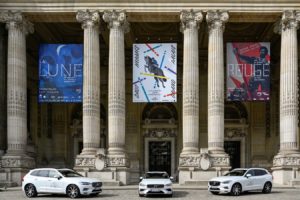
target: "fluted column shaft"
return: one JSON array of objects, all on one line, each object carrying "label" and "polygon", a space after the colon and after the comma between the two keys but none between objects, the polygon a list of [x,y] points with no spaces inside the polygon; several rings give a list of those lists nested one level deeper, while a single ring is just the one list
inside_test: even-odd
[{"label": "fluted column shaft", "polygon": [[103,15],[104,21],[108,23],[108,27],[110,28],[109,59],[109,69],[108,110],[109,127],[108,128],[108,140],[109,144],[108,153],[111,154],[124,154],[125,150],[125,60],[124,37],[124,33],[129,30],[128,23],[126,20],[126,16],[124,11],[119,12],[117,11],[105,11]]},{"label": "fluted column shaft", "polygon": [[7,151],[7,155],[19,155],[26,154],[27,136],[27,82],[26,59],[26,33],[33,33],[33,25],[24,19],[24,18],[20,12],[12,12],[8,12],[2,13],[1,12],[0,21],[6,22],[6,27],[8,30],[8,55],[7,66],[8,64],[7,73],[7,143],[8,147]]},{"label": "fluted column shaft", "polygon": [[220,153],[224,153],[224,68],[223,45],[223,37],[224,25],[228,18],[228,13],[220,11],[208,11],[206,18],[209,28],[209,36],[208,59],[208,150],[212,153],[216,152]]},{"label": "fluted column shaft", "polygon": [[[5,28],[1,24],[0,29],[0,92],[1,94],[5,94],[6,92],[6,68],[5,64],[6,56],[6,41],[4,37]],[[7,136],[6,135],[6,117],[7,119],[6,112],[6,97],[5,95],[1,95],[0,98],[0,113],[2,113],[0,116],[0,156],[3,154],[6,149]]]},{"label": "fluted column shaft", "polygon": [[297,34],[297,30],[300,19],[300,12],[289,11],[285,11],[283,14],[281,24],[281,55],[280,78],[280,152],[289,152],[298,151],[299,145],[297,140],[298,130],[298,75],[298,65]]},{"label": "fluted column shaft", "polygon": [[82,27],[84,30],[84,66],[83,89],[83,146],[82,155],[95,154],[98,147],[100,147],[100,59],[99,36],[99,23],[100,17],[98,11],[78,11],[77,16],[77,20],[82,23]]},{"label": "fluted column shaft", "polygon": [[184,35],[184,47],[183,80],[183,147],[182,154],[199,153],[199,70],[198,47],[198,26],[201,22],[203,17],[201,12],[196,12],[192,10],[190,11],[181,11],[181,30]]}]

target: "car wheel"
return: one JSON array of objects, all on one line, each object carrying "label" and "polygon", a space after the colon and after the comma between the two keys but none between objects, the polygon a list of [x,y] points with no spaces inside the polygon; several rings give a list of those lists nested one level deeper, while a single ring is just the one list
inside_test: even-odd
[{"label": "car wheel", "polygon": [[211,191],[212,194],[217,195],[220,193],[218,192]]},{"label": "car wheel", "polygon": [[69,185],[67,188],[67,195],[71,198],[76,198],[80,196],[80,192],[78,187],[77,186],[72,184],[73,185]]},{"label": "car wheel", "polygon": [[26,196],[30,198],[32,197],[36,197],[37,196],[37,192],[35,186],[32,184],[27,184],[24,189],[25,191]]},{"label": "car wheel", "polygon": [[261,192],[266,193],[270,193],[272,189],[272,184],[269,182],[267,182],[264,184],[263,191]]},{"label": "car wheel", "polygon": [[143,194],[139,194],[139,197],[144,197],[144,195]]},{"label": "car wheel", "polygon": [[242,188],[240,184],[238,183],[236,183],[232,186],[231,190],[231,194],[234,196],[239,196],[241,193],[242,192]]},{"label": "car wheel", "polygon": [[99,195],[99,193],[94,193],[89,195],[92,197],[95,197]]}]

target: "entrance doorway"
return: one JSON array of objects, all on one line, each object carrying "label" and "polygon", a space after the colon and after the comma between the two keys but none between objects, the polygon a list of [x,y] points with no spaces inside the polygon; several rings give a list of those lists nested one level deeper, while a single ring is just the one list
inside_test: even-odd
[{"label": "entrance doorway", "polygon": [[166,171],[170,176],[171,174],[171,166],[172,162],[171,157],[171,141],[149,141],[149,151],[148,149],[149,155],[149,171]]},{"label": "entrance doorway", "polygon": [[240,145],[241,147],[241,142],[239,141],[225,141],[224,143],[224,147],[225,151],[230,157],[230,162],[232,169],[236,168],[240,168],[241,166],[241,155],[240,157],[241,150]]}]

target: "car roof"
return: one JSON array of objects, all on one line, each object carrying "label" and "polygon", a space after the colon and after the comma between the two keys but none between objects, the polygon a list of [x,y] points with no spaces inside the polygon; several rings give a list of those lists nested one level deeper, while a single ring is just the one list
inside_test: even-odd
[{"label": "car roof", "polygon": [[40,170],[69,170],[74,171],[71,169],[65,168],[61,169],[53,168],[34,168],[36,169],[32,169],[31,171]]},{"label": "car roof", "polygon": [[236,168],[231,171],[238,170],[251,170],[249,169],[254,170],[252,169],[264,170],[269,171],[267,169],[263,168]]},{"label": "car roof", "polygon": [[164,171],[148,171],[150,172],[146,172],[149,173],[168,173]]}]

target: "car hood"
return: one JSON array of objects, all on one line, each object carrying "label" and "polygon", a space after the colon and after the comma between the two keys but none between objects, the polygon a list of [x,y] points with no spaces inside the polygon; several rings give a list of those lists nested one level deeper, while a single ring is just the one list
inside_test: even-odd
[{"label": "car hood", "polygon": [[209,180],[210,181],[217,181],[221,182],[231,180],[239,180],[243,178],[243,176],[219,176],[221,177],[216,177]]},{"label": "car hood", "polygon": [[170,179],[143,179],[142,182],[144,184],[165,184],[163,185],[168,184],[172,183]]},{"label": "car hood", "polygon": [[64,179],[69,181],[76,182],[102,182],[99,180],[94,178],[82,177],[65,177]]}]

